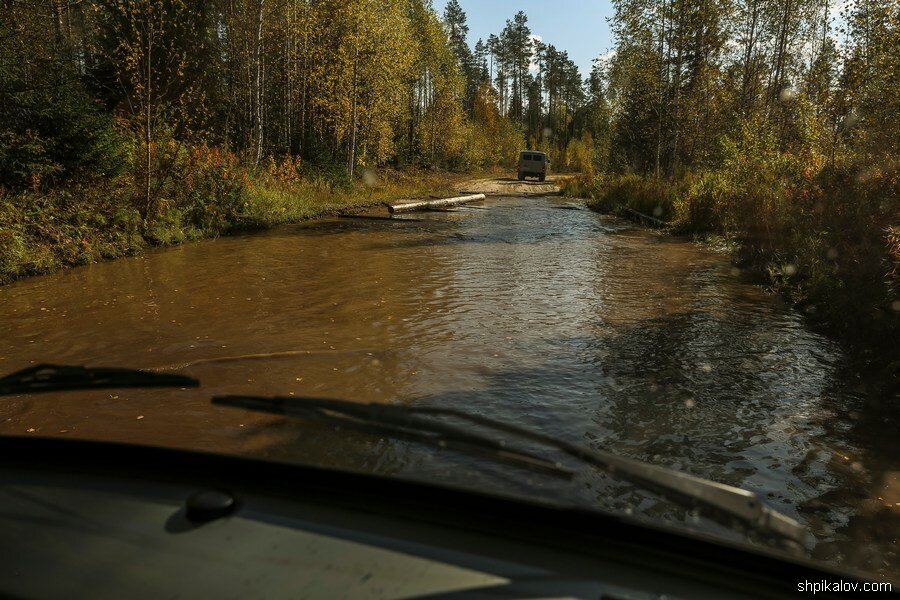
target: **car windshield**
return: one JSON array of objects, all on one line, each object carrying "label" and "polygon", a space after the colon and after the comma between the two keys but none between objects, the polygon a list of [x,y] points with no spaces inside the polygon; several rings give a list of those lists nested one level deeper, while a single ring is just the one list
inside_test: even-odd
[{"label": "car windshield", "polygon": [[[893,577],[900,571],[900,344],[900,14],[888,2],[690,3],[619,0],[567,4],[559,11],[472,0],[201,2],[84,0],[80,2],[6,2],[0,18],[0,376],[45,363],[68,366],[43,376],[0,382],[0,435],[104,440],[256,456],[578,505],[764,548],[770,540],[686,508],[640,477],[618,475],[602,461],[623,457],[753,492],[772,510],[802,525],[804,555],[826,565]],[[312,406],[271,409],[273,398],[324,398],[411,409],[402,413],[349,413],[354,428]],[[486,422],[417,430],[425,409],[453,410]],[[513,449],[505,445],[519,429],[534,433]],[[54,390],[54,372],[75,389]]]}]

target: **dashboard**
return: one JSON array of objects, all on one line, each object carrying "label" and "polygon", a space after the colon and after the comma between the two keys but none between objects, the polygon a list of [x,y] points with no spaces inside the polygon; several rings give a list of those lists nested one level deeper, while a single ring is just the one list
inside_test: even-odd
[{"label": "dashboard", "polygon": [[1,438],[0,445],[0,537],[4,558],[0,563],[0,595],[24,598],[532,598],[634,599],[796,597],[798,580],[853,579],[854,575],[832,573],[793,557],[765,554],[668,529],[651,527],[617,516],[392,479],[246,458],[98,442],[29,438]]}]

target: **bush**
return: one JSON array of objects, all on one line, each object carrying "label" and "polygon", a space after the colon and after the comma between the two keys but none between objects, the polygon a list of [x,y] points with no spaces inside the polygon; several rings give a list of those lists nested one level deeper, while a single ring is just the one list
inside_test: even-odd
[{"label": "bush", "polygon": [[37,69],[37,80],[28,82],[13,75],[0,90],[0,185],[15,190],[30,188],[35,190],[65,181],[81,172],[99,176],[110,176],[119,173],[125,165],[127,150],[124,137],[117,132],[112,118],[102,113],[77,82]]},{"label": "bush", "polygon": [[136,141],[132,168],[128,177],[130,205],[141,215],[145,237],[154,243],[169,244],[197,238],[220,235],[245,220],[249,212],[251,174],[234,153],[202,143],[191,145],[176,139],[165,128],[159,128],[156,139],[152,143],[152,176],[150,180],[150,200],[147,199],[146,145]]},{"label": "bush", "polygon": [[242,168],[236,154],[202,145],[186,150],[186,158],[179,162],[175,200],[176,207],[182,213],[184,222],[205,236],[221,234],[233,226],[241,223],[248,216],[250,179],[246,171]]}]

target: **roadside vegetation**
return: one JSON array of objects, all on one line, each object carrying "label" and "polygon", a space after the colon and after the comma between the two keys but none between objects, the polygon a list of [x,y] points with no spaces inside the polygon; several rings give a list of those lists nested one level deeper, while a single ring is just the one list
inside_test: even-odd
[{"label": "roadside vegetation", "polygon": [[[577,128],[574,122],[585,99],[578,70],[565,53],[532,40],[525,13],[517,13],[497,35],[468,47],[466,16],[455,0],[439,16],[429,0],[286,0],[276,3],[259,0],[192,2],[173,0],[30,2],[12,0],[0,9],[0,281],[136,252],[149,245],[170,244],[245,228],[263,227],[394,199],[438,193],[454,184],[452,173],[482,173],[501,167],[510,170],[520,151],[529,146],[550,152],[560,168],[568,164]],[[540,73],[528,69],[534,53],[540,54]]]},{"label": "roadside vegetation", "polygon": [[0,196],[0,284],[24,276],[51,272],[61,268],[134,254],[152,246],[169,245],[251,229],[259,229],[372,206],[399,199],[451,193],[453,186],[464,178],[460,174],[420,169],[387,169],[363,174],[364,181],[354,185],[322,175],[293,176],[293,167],[271,163],[271,171],[251,172],[242,167],[235,157],[224,156],[209,148],[194,148],[190,161],[191,176],[175,177],[162,193],[162,205],[151,218],[143,218],[132,202],[128,179],[86,180],[39,194],[26,192],[9,196]]},{"label": "roadside vegetation", "polygon": [[722,240],[734,251],[735,263],[785,293],[809,315],[823,321],[846,338],[881,350],[898,371],[897,340],[900,335],[900,115],[900,12],[895,4],[866,0],[847,4],[840,15],[828,0],[795,0],[788,2],[741,0],[724,7],[691,0],[617,0],[614,28],[618,44],[610,59],[598,62],[591,78],[596,117],[592,122],[595,173],[568,182],[563,193],[588,199],[598,211],[630,213],[626,208],[663,220],[675,232]]}]

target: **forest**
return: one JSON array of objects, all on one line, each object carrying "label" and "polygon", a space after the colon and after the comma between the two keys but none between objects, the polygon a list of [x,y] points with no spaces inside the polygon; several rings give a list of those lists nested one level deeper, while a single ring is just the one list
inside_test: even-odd
[{"label": "forest", "polygon": [[439,16],[429,0],[212,0],[200,3],[181,0],[85,0],[80,2],[4,0],[0,26],[0,281],[135,251],[149,244],[164,244],[303,218],[330,210],[442,186],[442,171],[470,172],[511,165],[528,141],[570,161],[585,160],[580,154],[567,157],[564,150],[576,134],[575,116],[586,101],[579,72],[564,52],[533,42],[525,13],[516,13],[500,33],[469,48],[465,14],[455,0]]},{"label": "forest", "polygon": [[292,221],[334,210],[437,189],[461,174],[511,167],[520,149],[546,150],[555,169],[581,173],[564,186],[563,194],[586,198],[597,210],[619,212],[627,208],[662,222],[672,231],[714,240],[734,253],[736,264],[784,292],[809,315],[838,316],[841,328],[893,336],[900,313],[900,3],[882,0],[613,0],[615,46],[582,75],[564,50],[533,35],[525,12],[512,14],[500,32],[469,45],[466,14],[457,0],[450,0],[440,15],[429,0],[78,0],[3,0],[0,15],[0,281],[138,251],[144,247]]},{"label": "forest", "polygon": [[728,3],[703,0],[615,0],[612,24],[616,42],[612,55],[596,63],[587,83],[588,105],[585,128],[593,136],[595,172],[570,182],[565,193],[589,198],[600,211],[634,211],[663,220],[672,231],[713,239],[733,252],[737,266],[782,292],[813,319],[821,319],[851,338],[888,349],[897,368],[896,341],[900,328],[900,2],[880,0],[736,0]]}]

